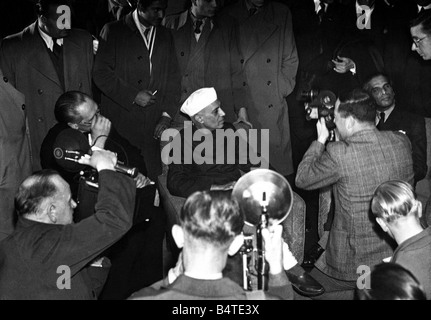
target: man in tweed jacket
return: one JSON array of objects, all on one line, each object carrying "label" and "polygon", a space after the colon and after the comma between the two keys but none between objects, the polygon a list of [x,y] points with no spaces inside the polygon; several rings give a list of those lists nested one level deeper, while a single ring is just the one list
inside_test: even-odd
[{"label": "man in tweed jacket", "polygon": [[376,109],[369,95],[365,91],[355,90],[344,99],[338,100],[335,106],[334,119],[338,141],[328,143],[325,148],[329,133],[323,118],[317,123],[318,139],[311,144],[298,168],[295,184],[300,188],[311,190],[332,186],[335,205],[334,219],[325,251],[316,263],[311,275],[323,285],[326,293],[318,298],[341,299],[352,299],[357,282],[360,283],[360,276],[367,267],[371,268],[386,258],[392,255],[394,243],[382,233],[371,217],[370,204],[375,189],[383,182],[393,179],[397,179],[412,183],[414,175],[410,141],[404,134],[390,131],[378,131],[375,126]]}]

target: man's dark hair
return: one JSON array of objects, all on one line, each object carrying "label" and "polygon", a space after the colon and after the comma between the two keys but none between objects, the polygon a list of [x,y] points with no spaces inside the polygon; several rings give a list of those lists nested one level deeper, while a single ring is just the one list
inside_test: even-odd
[{"label": "man's dark hair", "polygon": [[358,290],[359,300],[426,300],[426,296],[420,283],[417,279],[411,272],[400,265],[395,263],[382,263],[374,267],[374,269],[371,273],[371,278],[370,280],[371,288],[368,289]]},{"label": "man's dark hair", "polygon": [[410,22],[410,27],[415,27],[420,25],[422,28],[422,30],[425,34],[430,35],[431,35],[431,10],[425,10],[425,11],[421,13],[414,19]]},{"label": "man's dark hair", "polygon": [[51,6],[55,6],[66,5],[70,7],[71,7],[70,2],[70,0],[37,0],[36,3],[36,11],[39,16],[46,16],[49,14],[49,10]]},{"label": "man's dark hair", "polygon": [[242,231],[244,223],[244,218],[239,208],[238,204],[231,196],[231,191],[203,191],[194,193],[188,197],[181,211],[180,218],[180,224],[192,237],[203,240],[208,243],[215,244],[221,247],[230,245],[231,241]]},{"label": "man's dark hair", "polygon": [[137,6],[138,10],[143,11],[144,11],[154,2],[158,0],[138,0],[137,2]]},{"label": "man's dark hair", "polygon": [[351,116],[360,122],[374,123],[376,115],[376,106],[374,101],[366,91],[362,89],[356,89],[340,97],[340,104],[338,108],[338,111],[343,118]]},{"label": "man's dark hair", "polygon": [[54,113],[56,118],[59,123],[65,123],[63,124],[72,123],[79,123],[83,120],[81,116],[77,110],[77,107],[82,104],[91,99],[88,95],[79,91],[68,91],[70,92],[63,93],[58,99],[55,105]]},{"label": "man's dark hair", "polygon": [[38,209],[44,199],[54,196],[58,190],[52,179],[55,176],[59,176],[58,172],[52,170],[46,169],[35,173],[30,177],[26,179],[24,183],[19,187],[17,194],[15,198],[15,208],[18,216],[35,213]]},{"label": "man's dark hair", "polygon": [[384,73],[378,72],[368,77],[365,81],[363,85],[363,89],[370,94],[372,89],[369,84],[371,80],[378,77],[382,77],[386,79],[388,83],[392,86],[392,81],[388,75]]}]

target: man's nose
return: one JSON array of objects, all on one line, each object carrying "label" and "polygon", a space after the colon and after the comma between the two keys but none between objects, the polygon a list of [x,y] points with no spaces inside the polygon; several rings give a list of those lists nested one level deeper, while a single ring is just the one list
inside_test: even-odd
[{"label": "man's nose", "polygon": [[71,205],[74,210],[77,206],[77,204],[73,199]]},{"label": "man's nose", "polygon": [[225,116],[225,112],[220,108],[219,111],[219,115],[221,116]]},{"label": "man's nose", "polygon": [[413,51],[417,51],[418,49],[418,47],[413,41],[411,49]]}]

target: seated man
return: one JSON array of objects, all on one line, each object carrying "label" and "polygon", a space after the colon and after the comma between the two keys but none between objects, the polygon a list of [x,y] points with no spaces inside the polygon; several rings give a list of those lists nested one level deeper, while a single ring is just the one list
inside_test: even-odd
[{"label": "seated man", "polygon": [[[229,143],[235,143],[235,151],[228,150],[228,139],[219,133],[229,135],[229,128],[233,137],[235,129],[233,125],[224,121],[225,114],[218,99],[214,88],[203,88],[196,91],[185,101],[180,110],[191,118],[193,125],[191,129],[187,125],[180,132],[182,150],[180,159],[175,159],[175,149],[173,162],[169,166],[167,178],[167,186],[170,193],[176,196],[187,197],[194,192],[212,189],[227,189],[232,188],[234,184],[241,176],[241,171],[248,172],[251,167],[248,155],[248,145],[246,150],[240,149],[235,138]],[[197,141],[196,136],[200,140],[204,138],[203,142]],[[176,146],[174,137],[173,148]],[[205,145],[204,150],[201,148]]]},{"label": "seated man", "polygon": [[401,131],[405,133],[410,140],[412,146],[412,150],[414,177],[414,185],[425,177],[427,172],[427,140],[424,117],[411,113],[402,111],[402,108],[396,104],[395,93],[392,87],[391,82],[387,76],[383,74],[377,74],[370,77],[364,84],[364,88],[376,102],[377,113],[376,117],[377,129],[382,130]]},{"label": "seated man", "polygon": [[[81,133],[87,140],[91,141],[92,149],[106,149],[117,153],[126,165],[136,166],[140,172],[135,179],[136,185],[136,196],[134,220],[132,229],[114,246],[105,254],[112,260],[112,267],[104,289],[101,295],[101,299],[124,299],[139,288],[159,280],[163,277],[163,266],[162,245],[165,232],[166,218],[162,209],[154,206],[155,186],[145,175],[146,171],[144,160],[139,150],[133,146],[114,129],[108,119],[99,114],[98,105],[87,95],[77,91],[70,91],[60,96],[55,107],[55,115],[58,122],[49,132],[43,142],[41,150],[41,163],[43,168],[56,169],[74,188],[73,197],[77,196],[79,183],[76,177],[80,177],[79,172],[70,172],[64,169],[56,160],[53,152],[56,139],[64,130],[72,128]],[[96,193],[85,187],[81,195],[79,210],[79,216],[92,214],[90,208],[94,208]],[[87,205],[82,208],[84,198]]]},{"label": "seated man", "polygon": [[236,253],[245,242],[241,232],[244,224],[244,217],[241,213],[237,202],[231,198],[230,192],[222,191],[204,191],[193,193],[187,200],[181,212],[180,219],[180,225],[173,225],[172,232],[176,243],[183,251],[176,272],[169,272],[169,278],[164,280],[164,284],[157,284],[134,293],[129,299],[163,300],[208,299],[242,300],[263,298],[268,299],[293,299],[293,289],[284,271],[285,267],[290,268],[296,261],[285,244],[283,246],[282,228],[279,224],[271,230],[265,228],[262,232],[265,244],[265,258],[269,265],[269,288],[267,292],[261,291],[252,294],[243,290],[238,284],[223,276],[222,272],[226,265],[228,256]]},{"label": "seated man", "polygon": [[397,263],[412,272],[422,285],[428,299],[431,299],[431,226],[424,230],[420,222],[420,218],[422,214],[422,203],[416,199],[412,186],[404,181],[392,180],[381,184],[376,190],[373,197],[371,208],[375,216],[378,223],[384,231],[394,238],[398,245],[391,259],[391,262]]},{"label": "seated man", "polygon": [[[133,146],[112,127],[110,120],[99,114],[100,110],[96,103],[87,94],[77,91],[72,91],[64,93],[60,96],[56,103],[54,111],[58,123],[50,129],[42,144],[40,155],[42,168],[56,169],[73,187],[72,190],[73,197],[77,197],[77,175],[79,179],[79,169],[73,172],[62,167],[57,161],[53,152],[56,139],[63,130],[71,128],[79,131],[86,135],[92,149],[104,149],[116,152],[120,160],[128,160],[126,165],[136,166],[139,170],[139,174],[135,179],[137,188],[140,189],[152,185],[151,181],[145,176],[146,170],[144,161],[139,149]],[[154,187],[148,189],[154,192]]]},{"label": "seated man", "polygon": [[20,300],[25,299],[37,300],[70,299],[95,299],[97,288],[91,281],[91,273],[104,269],[88,266],[104,251],[122,237],[132,225],[135,190],[133,180],[126,176],[115,172],[116,156],[111,151],[95,151],[91,158],[80,159],[80,163],[93,166],[99,173],[99,182],[100,186],[95,214],[83,220],[78,224],[72,224],[73,210],[77,204],[72,198],[70,188],[66,181],[55,171],[47,170],[36,173],[25,180],[19,188],[16,198],[16,210],[18,214],[18,221],[16,229],[11,235],[0,243],[0,299]]}]

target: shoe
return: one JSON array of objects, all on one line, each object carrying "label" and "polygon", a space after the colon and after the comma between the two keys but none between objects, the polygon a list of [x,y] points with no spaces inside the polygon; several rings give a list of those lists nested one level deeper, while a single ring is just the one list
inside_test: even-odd
[{"label": "shoe", "polygon": [[298,265],[286,271],[288,278],[291,283],[294,290],[299,294],[308,297],[314,297],[322,294],[326,291],[321,284],[305,271]]},{"label": "shoe", "polygon": [[302,265],[305,268],[313,268],[316,261],[317,261],[324,251],[324,250],[317,242],[311,249],[307,251],[308,252],[304,255],[304,259]]}]

